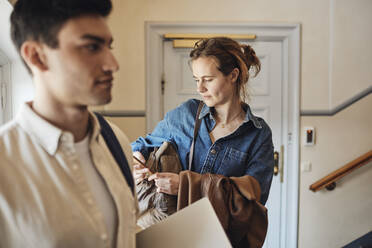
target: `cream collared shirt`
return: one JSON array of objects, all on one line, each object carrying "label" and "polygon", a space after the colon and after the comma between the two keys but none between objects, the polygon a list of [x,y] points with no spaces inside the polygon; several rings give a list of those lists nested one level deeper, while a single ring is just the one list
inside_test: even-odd
[{"label": "cream collared shirt", "polygon": [[[78,157],[74,148],[73,137],[71,133],[59,129],[43,119],[34,112],[28,104],[24,104],[15,119],[0,128],[0,248],[14,248],[33,247],[37,248],[68,247],[74,248],[111,247],[113,243],[118,247],[135,248],[135,241],[137,202],[119,168],[100,134],[99,123],[94,115],[90,114],[93,128],[89,145],[93,162],[105,183],[115,205],[117,218],[116,237],[115,241],[110,240],[103,215],[86,180]],[[132,168],[131,150],[128,139],[116,126],[111,125],[121,145],[129,163]]]}]

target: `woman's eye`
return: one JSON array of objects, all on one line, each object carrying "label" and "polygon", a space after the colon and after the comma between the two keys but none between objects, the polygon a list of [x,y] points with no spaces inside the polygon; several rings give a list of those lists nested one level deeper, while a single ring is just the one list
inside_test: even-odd
[{"label": "woman's eye", "polygon": [[201,79],[195,79],[193,80],[197,83],[203,83],[201,82],[207,83],[213,81],[213,78],[209,78],[209,79],[204,78],[204,79],[199,80]]}]

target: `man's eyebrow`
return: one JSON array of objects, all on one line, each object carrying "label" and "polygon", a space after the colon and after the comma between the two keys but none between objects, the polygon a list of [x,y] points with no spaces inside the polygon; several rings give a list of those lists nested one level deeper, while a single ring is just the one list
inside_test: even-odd
[{"label": "man's eyebrow", "polygon": [[[88,34],[83,35],[81,38],[84,39],[93,40],[99,43],[103,43],[102,44],[106,43],[106,40],[104,38],[94,35]],[[111,44],[113,42],[113,38],[111,38],[108,40],[108,44]]]}]

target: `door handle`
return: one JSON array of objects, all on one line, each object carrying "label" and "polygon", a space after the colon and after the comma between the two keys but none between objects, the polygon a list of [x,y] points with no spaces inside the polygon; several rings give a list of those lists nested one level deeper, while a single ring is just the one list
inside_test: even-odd
[{"label": "door handle", "polygon": [[[282,144],[280,148],[280,153],[279,152],[275,151],[274,154],[274,174],[276,177],[279,173],[280,175],[280,182],[282,183],[284,180],[284,156],[283,158],[284,151],[284,147]],[[279,155],[279,153],[282,157],[280,159]]]},{"label": "door handle", "polygon": [[276,150],[274,153],[274,174],[275,176],[278,175],[279,171],[279,154]]},{"label": "door handle", "polygon": [[281,145],[280,150],[281,157],[280,160],[280,166],[279,170],[280,176],[280,182],[283,183],[284,179],[284,145]]}]

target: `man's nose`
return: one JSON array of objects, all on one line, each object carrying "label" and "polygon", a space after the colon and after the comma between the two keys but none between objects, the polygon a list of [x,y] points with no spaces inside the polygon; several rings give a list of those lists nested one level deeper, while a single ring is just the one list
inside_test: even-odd
[{"label": "man's nose", "polygon": [[103,71],[108,71],[115,72],[119,70],[119,65],[115,57],[111,51],[110,49],[106,54],[103,66]]}]

